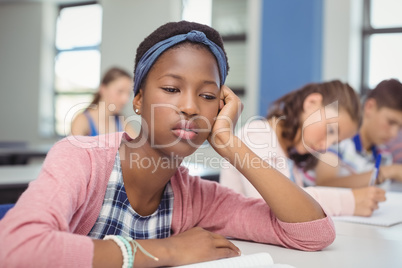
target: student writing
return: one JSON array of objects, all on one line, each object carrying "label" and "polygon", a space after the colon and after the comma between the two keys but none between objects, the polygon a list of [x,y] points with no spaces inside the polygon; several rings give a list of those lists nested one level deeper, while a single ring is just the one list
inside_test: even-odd
[{"label": "student writing", "polygon": [[[124,133],[115,133],[77,140],[71,136],[57,143],[48,154],[40,174],[0,223],[0,262],[6,266],[69,267],[146,267],[173,266],[240,255],[238,249],[226,236],[305,250],[320,250],[333,242],[335,235],[333,223],[316,201],[276,170],[261,165],[252,169],[239,166],[240,170],[261,193],[264,199],[248,199],[214,182],[190,176],[185,168],[180,167],[181,161],[207,140],[219,154],[234,163],[235,156],[243,160],[246,155],[259,159],[247,146],[233,135],[232,124],[236,122],[241,104],[240,100],[224,83],[227,75],[228,65],[221,37],[211,26],[181,21],[163,25],[150,34],[138,47],[135,64],[133,107],[142,119],[141,131],[135,139]],[[133,249],[136,242],[159,260]],[[271,177],[270,183],[261,183],[260,177]],[[155,166],[147,164],[153,161],[163,164]],[[232,139],[231,145],[224,145]]]},{"label": "student writing", "polygon": [[[268,116],[260,120],[254,120],[246,123],[238,135],[255,153],[298,185],[304,187],[303,180],[299,177],[293,176],[295,170],[314,167],[317,162],[317,155],[325,150],[331,144],[352,136],[356,132],[360,116],[358,96],[348,84],[335,80],[327,82],[308,84],[299,89],[289,93],[275,101],[269,110]],[[329,215],[355,215],[366,216],[371,215],[374,209],[378,208],[378,203],[385,200],[384,191],[376,187],[367,187],[360,189],[350,190],[307,187],[305,190],[317,200]],[[233,166],[229,165],[221,170],[220,183],[247,196],[259,197],[260,193]],[[260,178],[262,182],[268,182],[272,179],[268,176]]]},{"label": "student writing", "polygon": [[[356,188],[365,186],[369,184],[373,169],[378,155],[381,154],[382,158],[377,179],[375,183],[379,184],[388,179],[394,179],[402,182],[402,164],[397,163],[393,164],[392,156],[386,149],[384,145],[397,136],[402,127],[402,83],[395,79],[381,81],[373,90],[369,92],[364,103],[362,123],[358,133],[352,138],[344,141],[337,146],[333,147],[318,164],[314,170],[307,172],[307,175],[318,185]],[[341,164],[337,166],[330,166],[324,161],[333,158]]]}]

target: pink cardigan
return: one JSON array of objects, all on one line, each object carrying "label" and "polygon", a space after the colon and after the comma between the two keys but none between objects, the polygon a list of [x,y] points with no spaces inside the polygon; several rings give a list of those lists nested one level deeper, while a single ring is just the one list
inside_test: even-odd
[{"label": "pink cardigan", "polygon": [[[91,267],[94,248],[92,240],[87,236],[99,215],[107,185],[113,166],[115,156],[124,133],[117,133],[102,136],[88,137],[69,137],[57,143],[49,152],[38,178],[32,182],[15,205],[0,222],[0,262],[2,267]],[[334,224],[329,217],[310,222],[298,223],[287,223],[279,221],[262,199],[245,197],[216,183],[190,176],[187,169],[181,167],[171,179],[171,183],[174,193],[174,205],[172,221],[172,236],[196,226],[230,237],[277,245],[309,251],[319,250],[331,244],[335,238]],[[129,139],[128,134],[123,137]]]}]

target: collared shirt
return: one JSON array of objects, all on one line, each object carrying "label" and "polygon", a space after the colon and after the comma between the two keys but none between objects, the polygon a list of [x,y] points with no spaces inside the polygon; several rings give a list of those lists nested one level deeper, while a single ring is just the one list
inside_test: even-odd
[{"label": "collared shirt", "polygon": [[174,196],[170,181],[166,186],[161,201],[157,210],[149,216],[141,216],[132,208],[128,199],[124,185],[119,154],[117,150],[113,170],[109,179],[106,192],[100,213],[93,228],[87,236],[100,239],[107,235],[119,235],[133,238],[134,239],[159,239],[169,237],[171,228]]},{"label": "collared shirt", "polygon": [[372,146],[370,151],[366,151],[361,144],[360,135],[358,134],[351,139],[348,139],[341,142],[338,146],[333,146],[328,150],[335,153],[340,157],[340,163],[338,175],[341,176],[346,176],[354,174],[358,174],[366,172],[373,170],[375,164],[376,158],[379,153],[382,155],[381,165],[388,165],[392,163],[392,157],[390,153],[381,146]]},{"label": "collared shirt", "polygon": [[[360,135],[356,134],[353,138],[344,140],[338,144],[330,147],[327,152],[336,154],[339,158],[338,175],[340,177],[372,171],[374,167],[376,158],[379,153],[382,155],[381,161],[381,165],[390,165],[392,162],[392,155],[382,146],[372,146],[370,151],[366,151],[361,144]],[[303,182],[305,186],[311,186],[315,185],[316,175],[314,170],[303,171],[299,169],[297,171],[298,175],[302,176]]]}]

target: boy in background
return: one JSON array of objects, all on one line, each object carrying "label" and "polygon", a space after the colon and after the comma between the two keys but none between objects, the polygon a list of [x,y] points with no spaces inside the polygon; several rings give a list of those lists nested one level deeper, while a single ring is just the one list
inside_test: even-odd
[{"label": "boy in background", "polygon": [[[378,175],[374,183],[378,185],[388,179],[394,179],[402,182],[402,164],[393,164],[391,154],[385,150],[385,144],[395,138],[402,127],[402,86],[401,82],[395,79],[389,79],[381,82],[368,94],[363,107],[363,117],[361,126],[358,133],[351,139],[345,140],[340,143],[336,146],[331,147],[328,152],[323,155],[313,172],[312,170],[303,173],[304,180],[306,185],[311,185],[356,188],[368,186],[372,175],[377,156],[381,153],[381,163]],[[334,166],[327,163],[339,163]]]},{"label": "boy in background", "polygon": [[387,143],[387,149],[391,152],[393,161],[393,163],[397,163],[402,164],[402,129],[401,129],[398,134],[396,138]]}]

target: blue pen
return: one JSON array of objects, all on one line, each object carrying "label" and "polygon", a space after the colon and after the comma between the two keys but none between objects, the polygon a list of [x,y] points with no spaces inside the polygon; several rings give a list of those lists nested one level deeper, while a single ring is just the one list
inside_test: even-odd
[{"label": "blue pen", "polygon": [[375,185],[375,183],[378,177],[380,164],[381,162],[381,158],[382,158],[381,154],[378,154],[376,158],[375,166],[370,179],[369,186],[371,186]]}]

